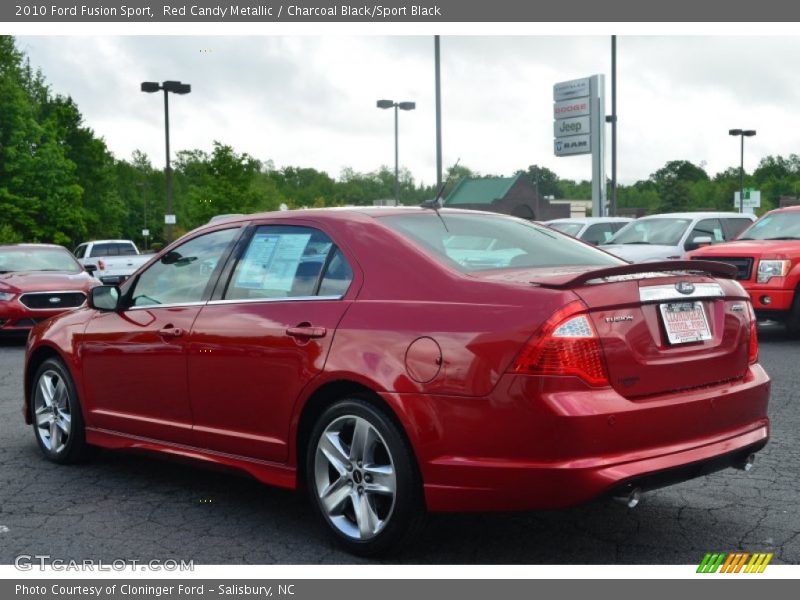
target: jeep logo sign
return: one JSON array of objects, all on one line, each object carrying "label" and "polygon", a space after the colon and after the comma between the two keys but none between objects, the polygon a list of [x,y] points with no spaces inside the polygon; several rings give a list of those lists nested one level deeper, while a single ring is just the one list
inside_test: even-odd
[{"label": "jeep logo sign", "polygon": [[571,118],[556,120],[554,123],[554,137],[559,138],[590,133],[590,118],[587,116],[583,117]]}]

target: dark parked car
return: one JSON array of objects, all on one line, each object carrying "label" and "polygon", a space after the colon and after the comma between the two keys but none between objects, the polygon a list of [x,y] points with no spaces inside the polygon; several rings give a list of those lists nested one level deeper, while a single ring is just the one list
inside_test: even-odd
[{"label": "dark parked car", "polygon": [[99,282],[85,271],[70,253],[62,246],[43,244],[0,245],[0,335],[11,337],[25,337],[35,324],[48,318],[85,305],[88,291]]},{"label": "dark parked car", "polygon": [[204,226],[174,243],[121,287],[101,286],[91,292],[90,307],[46,322],[34,328],[26,356],[24,413],[46,458],[61,463],[79,460],[91,446],[161,452],[240,469],[266,483],[293,489],[305,484],[316,512],[335,538],[354,553],[384,552],[414,535],[426,511],[538,510],[580,504],[601,496],[620,496],[634,506],[640,492],[731,466],[749,468],[755,452],[767,443],[769,378],[759,364],[752,305],[728,264],[680,261],[632,265],[558,232],[515,218],[473,211],[369,208],[260,214]]}]

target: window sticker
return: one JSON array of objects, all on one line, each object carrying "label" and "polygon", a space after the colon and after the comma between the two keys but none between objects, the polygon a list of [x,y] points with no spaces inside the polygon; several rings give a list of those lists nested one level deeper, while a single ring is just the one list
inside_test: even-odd
[{"label": "window sticker", "polygon": [[284,234],[256,233],[249,246],[234,283],[235,287],[249,289],[264,289],[290,291],[292,287],[299,263],[312,234]]}]

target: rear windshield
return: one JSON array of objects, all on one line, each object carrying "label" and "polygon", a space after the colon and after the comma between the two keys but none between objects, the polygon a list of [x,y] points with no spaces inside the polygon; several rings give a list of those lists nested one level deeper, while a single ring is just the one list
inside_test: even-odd
[{"label": "rear windshield", "polygon": [[129,242],[111,242],[107,243],[97,243],[92,246],[91,257],[122,256],[133,255],[137,254],[135,246]]},{"label": "rear windshield", "polygon": [[511,217],[478,214],[472,215],[441,212],[441,218],[434,211],[409,215],[392,215],[378,218],[384,223],[422,248],[463,272],[470,272],[497,269],[572,266],[616,266],[624,262],[574,239],[544,227]]},{"label": "rear windshield", "polygon": [[678,245],[685,231],[691,223],[691,219],[681,218],[648,218],[632,222],[618,232],[608,243],[613,244],[645,244],[674,246]]},{"label": "rear windshield", "polygon": [[767,214],[759,220],[741,235],[738,239],[743,240],[795,240],[800,239],[800,212],[791,212]]}]

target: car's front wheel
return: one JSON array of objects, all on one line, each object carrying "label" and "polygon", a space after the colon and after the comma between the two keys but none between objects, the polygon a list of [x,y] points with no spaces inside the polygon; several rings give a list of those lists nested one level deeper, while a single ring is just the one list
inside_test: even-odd
[{"label": "car's front wheel", "polygon": [[309,489],[315,510],[338,541],[350,552],[361,555],[375,555],[397,549],[412,538],[424,518],[424,507],[420,481],[410,448],[399,428],[383,410],[359,398],[341,400],[329,407],[318,420],[310,438],[306,468]]},{"label": "car's front wheel", "polygon": [[54,358],[46,360],[39,368],[34,378],[31,397],[32,421],[37,442],[44,455],[51,461],[63,464],[77,462],[88,456],[90,450],[85,441],[85,432],[80,405],[73,380],[63,362]]}]

